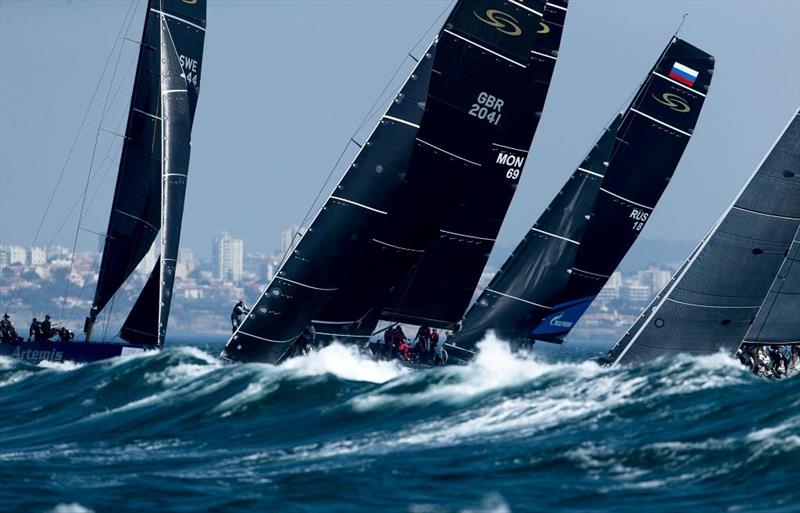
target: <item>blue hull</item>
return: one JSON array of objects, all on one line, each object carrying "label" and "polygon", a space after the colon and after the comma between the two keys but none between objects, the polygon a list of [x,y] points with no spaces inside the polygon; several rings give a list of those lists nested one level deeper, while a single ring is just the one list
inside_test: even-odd
[{"label": "blue hull", "polygon": [[43,361],[84,363],[108,359],[123,355],[139,353],[150,350],[155,350],[155,347],[141,346],[127,344],[103,342],[95,342],[89,343],[76,341],[68,342],[49,341],[45,342],[23,342],[16,344],[0,344],[0,356],[8,357],[25,361],[31,363],[37,363]]}]

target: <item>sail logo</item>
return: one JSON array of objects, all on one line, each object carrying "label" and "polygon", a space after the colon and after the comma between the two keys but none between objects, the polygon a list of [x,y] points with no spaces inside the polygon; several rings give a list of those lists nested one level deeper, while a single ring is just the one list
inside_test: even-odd
[{"label": "sail logo", "polygon": [[190,5],[194,5],[198,3],[196,2],[199,0],[181,0],[185,3]]},{"label": "sail logo", "polygon": [[497,156],[496,163],[503,167],[506,171],[506,179],[516,180],[520,177],[522,166],[523,168],[526,157],[517,156],[513,154],[500,151]]},{"label": "sail logo", "polygon": [[551,29],[548,25],[543,22],[540,21],[540,28],[537,32],[537,34],[545,34],[549,33]]},{"label": "sail logo", "polygon": [[179,61],[184,70],[185,78],[188,85],[198,86],[198,70],[199,60],[183,55],[179,55]]},{"label": "sail logo", "polygon": [[479,15],[473,11],[473,15],[481,21],[495,28],[499,31],[507,35],[514,36],[518,36],[522,34],[522,30],[519,25],[517,20],[512,16],[496,9],[488,9],[485,13],[485,18]]},{"label": "sail logo", "polygon": [[571,328],[574,324],[574,322],[567,321],[561,320],[564,314],[561,313],[556,316],[552,318],[549,322],[550,326],[562,328]]},{"label": "sail logo", "polygon": [[661,95],[660,98],[654,95],[653,98],[660,103],[667,106],[671,109],[677,112],[684,113],[690,112],[691,109],[685,99],[673,93],[666,92]]},{"label": "sail logo", "polygon": [[497,158],[496,163],[503,165],[511,166],[516,167],[523,167],[525,161],[525,157],[518,156],[508,153],[503,152],[499,152]]}]

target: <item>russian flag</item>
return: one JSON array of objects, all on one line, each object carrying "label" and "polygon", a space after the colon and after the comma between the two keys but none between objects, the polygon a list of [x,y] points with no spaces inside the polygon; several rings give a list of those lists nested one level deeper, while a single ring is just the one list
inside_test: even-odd
[{"label": "russian flag", "polygon": [[673,66],[669,74],[669,77],[679,82],[688,86],[693,86],[694,83],[698,76],[699,72],[676,61]]}]

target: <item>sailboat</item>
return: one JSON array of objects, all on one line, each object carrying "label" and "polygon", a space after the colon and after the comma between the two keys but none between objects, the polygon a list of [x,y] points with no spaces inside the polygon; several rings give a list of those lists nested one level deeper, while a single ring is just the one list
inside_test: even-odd
[{"label": "sailboat", "polygon": [[[191,130],[198,99],[206,21],[206,0],[150,0],[148,4],[114,195],[94,299],[84,326],[86,342],[27,342],[0,345],[0,354],[29,361],[41,360],[87,362],[162,347],[165,339],[173,289],[189,163]],[[125,343],[92,340],[92,334],[99,315],[154,244],[160,231],[160,257],[120,331],[120,337]]]},{"label": "sailboat", "polygon": [[645,362],[659,357],[680,354],[703,355],[721,350],[733,355],[742,343],[769,344],[800,344],[800,267],[798,263],[800,219],[800,109],[792,117],[770,150],[751,176],[734,202],[729,206],[670,281],[605,357],[605,363],[612,364]]},{"label": "sailboat", "polygon": [[542,341],[560,344],[595,298],[639,236],[677,168],[699,118],[713,75],[714,60],[711,55],[674,36],[650,70],[628,107],[614,119],[560,191],[483,291],[464,317],[461,329],[448,339],[448,350],[457,356],[467,356],[490,329],[503,339],[519,343]]},{"label": "sailboat", "polygon": [[338,334],[349,329],[358,332],[378,314],[393,286],[416,264],[479,180],[507,180],[509,185],[497,187],[499,202],[513,190],[542,109],[546,87],[537,86],[536,63],[541,59],[553,60],[554,55],[539,56],[540,35],[553,30],[541,21],[546,8],[566,11],[566,2],[503,0],[489,3],[484,0],[461,0],[456,3],[436,38],[416,65],[356,157],[293,250],[287,256],[270,284],[222,350],[221,356],[228,360],[280,363],[305,329],[314,324],[320,333]]}]

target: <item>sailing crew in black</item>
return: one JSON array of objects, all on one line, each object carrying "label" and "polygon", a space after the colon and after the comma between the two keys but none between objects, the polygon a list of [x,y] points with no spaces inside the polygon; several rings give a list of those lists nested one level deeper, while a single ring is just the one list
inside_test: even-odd
[{"label": "sailing crew in black", "polygon": [[45,314],[45,320],[41,324],[42,340],[48,340],[54,335],[51,320],[51,316]]},{"label": "sailing crew in black", "polygon": [[59,341],[65,342],[69,342],[73,340],[74,336],[73,332],[69,330],[66,327],[62,326],[56,331],[59,337]]},{"label": "sailing crew in black", "polygon": [[42,332],[41,323],[34,317],[29,328],[29,334],[28,341],[34,340],[39,342],[42,338]]},{"label": "sailing crew in black", "polygon": [[416,335],[416,344],[413,351],[417,359],[421,360],[427,357],[427,356],[430,351],[430,342],[431,332],[429,327],[425,326],[420,326]]},{"label": "sailing crew in black", "polygon": [[235,305],[231,314],[232,332],[236,332],[241,322],[241,316],[249,313],[250,311],[242,299],[239,300]]},{"label": "sailing crew in black", "polygon": [[3,318],[0,321],[0,342],[5,343],[16,343],[21,340],[17,333],[15,328],[8,314],[4,314]]}]

